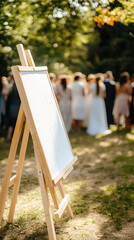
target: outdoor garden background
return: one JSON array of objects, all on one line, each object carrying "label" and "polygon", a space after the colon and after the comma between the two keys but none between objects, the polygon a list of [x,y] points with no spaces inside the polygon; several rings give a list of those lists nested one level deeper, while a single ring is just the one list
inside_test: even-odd
[{"label": "outdoor garden background", "polygon": [[[0,76],[8,75],[11,70],[12,65],[20,64],[16,44],[21,43],[27,48],[31,50],[34,60],[37,66],[42,66],[47,65],[50,72],[58,74],[72,74],[77,71],[83,73],[87,76],[90,73],[104,72],[112,69],[116,82],[120,73],[127,70],[130,74],[134,73],[134,5],[133,0],[127,1],[88,1],[84,0],[70,1],[64,0],[60,1],[56,0],[31,0],[26,1],[20,0],[0,0]],[[70,133],[69,136],[72,146],[74,154],[78,156],[78,160],[74,167],[74,169],[64,182],[66,192],[70,194],[71,198],[71,204],[74,215],[74,219],[68,219],[66,214],[59,220],[54,219],[57,237],[59,239],[109,240],[130,240],[134,239],[134,129],[128,131],[121,129],[117,132],[114,126],[110,135],[88,136],[84,130],[80,133]],[[40,190],[38,182],[33,145],[30,137],[27,151],[20,188],[13,224],[8,224],[7,221],[12,189],[10,189],[4,214],[4,218],[0,227],[0,239],[9,240],[48,239],[48,237]],[[0,186],[1,186],[4,174],[8,156],[10,144],[6,142],[6,131],[3,127],[0,137]],[[14,174],[17,165],[18,153],[17,154],[14,169]]]}]

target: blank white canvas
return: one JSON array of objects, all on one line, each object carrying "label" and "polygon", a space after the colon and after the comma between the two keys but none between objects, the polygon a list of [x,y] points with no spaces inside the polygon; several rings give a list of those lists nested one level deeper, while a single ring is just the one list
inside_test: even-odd
[{"label": "blank white canvas", "polygon": [[50,82],[47,75],[46,71],[39,71],[33,72],[21,72],[22,81],[27,97],[32,115],[41,144],[51,173],[52,179],[66,167],[74,158],[70,144],[62,122],[53,93]]}]

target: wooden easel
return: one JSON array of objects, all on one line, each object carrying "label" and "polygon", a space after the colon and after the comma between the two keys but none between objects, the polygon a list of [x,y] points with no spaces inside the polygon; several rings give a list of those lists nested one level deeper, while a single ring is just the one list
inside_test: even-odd
[{"label": "wooden easel", "polygon": [[[21,104],[20,108],[13,137],[12,140],[10,149],[8,159],[7,165],[0,195],[0,223],[2,220],[5,203],[8,192],[8,188],[13,185],[13,189],[11,202],[8,219],[9,223],[13,222],[13,218],[15,209],[20,182],[22,171],[23,164],[27,147],[29,136],[29,129],[28,124],[26,119],[25,126],[21,146],[20,150],[17,170],[15,176],[11,177],[14,162],[18,144],[25,116],[22,105]],[[43,205],[46,217],[46,222],[48,230],[49,239],[54,240],[56,239],[56,235],[53,220],[51,209],[48,196],[48,188],[49,188],[54,204],[56,210],[55,216],[60,218],[66,208],[69,218],[73,218],[73,214],[69,202],[70,198],[69,194],[65,194],[64,187],[63,189],[62,181],[72,170],[72,164],[68,170],[56,183],[49,181],[49,177],[48,177],[46,172],[45,172],[41,163],[41,157],[38,151],[38,147],[36,142],[33,136],[32,136],[35,154],[38,173],[39,182],[41,190]],[[22,66],[28,66],[35,67],[33,59],[31,55],[30,50],[25,51],[22,44],[18,44],[17,48]],[[60,191],[62,198],[63,198],[60,204],[59,204],[55,189],[55,185],[57,185]]]}]

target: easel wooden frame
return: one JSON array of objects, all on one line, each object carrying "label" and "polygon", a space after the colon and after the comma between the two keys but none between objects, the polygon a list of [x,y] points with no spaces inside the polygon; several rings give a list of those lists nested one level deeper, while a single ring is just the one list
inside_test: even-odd
[{"label": "easel wooden frame", "polygon": [[[65,194],[65,192],[62,183],[62,179],[66,178],[67,175],[71,172],[73,168],[73,163],[77,160],[76,156],[66,169],[57,176],[51,181],[50,173],[45,171],[44,162],[42,159],[41,153],[38,149],[37,142],[35,138],[32,134],[32,137],[34,148],[38,173],[39,182],[41,190],[43,205],[46,217],[46,222],[48,230],[49,239],[54,240],[56,239],[56,235],[54,225],[51,209],[49,201],[48,192],[47,188],[49,188],[56,210],[55,216],[60,218],[66,208],[69,217],[73,219],[73,213],[70,206],[69,202],[70,198],[69,194]],[[26,121],[21,145],[19,157],[17,170],[15,176],[11,177],[14,162],[18,144],[25,116],[22,105],[21,104],[20,108],[13,137],[12,140],[6,169],[4,178],[0,195],[0,223],[2,220],[5,203],[8,192],[8,188],[13,185],[12,199],[11,202],[8,220],[9,223],[13,222],[13,218],[17,199],[22,171],[23,164],[25,156],[29,135],[29,129],[28,124],[26,119]],[[36,69],[30,50],[25,51],[22,44],[18,44],[17,48],[22,66],[21,70],[25,69],[29,70],[29,67]],[[59,204],[55,189],[55,185],[57,185],[61,194],[62,198],[63,198],[60,204]]]}]

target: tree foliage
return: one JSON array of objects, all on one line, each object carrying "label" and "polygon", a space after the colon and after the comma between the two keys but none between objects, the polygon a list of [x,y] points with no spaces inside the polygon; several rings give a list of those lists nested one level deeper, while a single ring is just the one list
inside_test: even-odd
[{"label": "tree foliage", "polygon": [[21,43],[25,44],[28,37],[29,30],[32,20],[32,15],[28,14],[30,13],[30,5],[20,0],[19,1],[15,0],[7,0],[9,1],[2,0],[4,1],[0,1],[0,7],[1,11],[0,18],[0,40],[1,38],[0,47],[0,56],[1,64],[0,69],[1,75],[10,70],[10,66],[16,62],[16,56],[17,58],[16,49],[16,44],[21,42]]},{"label": "tree foliage", "polygon": [[121,22],[125,24],[123,25],[127,25],[131,23],[134,23],[134,1],[132,0],[127,1],[121,0],[109,0],[107,3],[107,4],[101,3],[101,1],[98,1],[98,5],[96,8],[96,13],[97,13],[94,19],[94,20],[97,24],[98,27],[100,27],[104,25],[105,24],[107,24],[113,27],[115,22]]},{"label": "tree foliage", "polygon": [[[48,65],[49,71],[53,71],[57,73],[76,71],[81,71],[87,74],[90,72],[97,72],[101,65],[102,71],[105,70],[103,63],[105,64],[105,59],[115,59],[114,53],[118,51],[118,55],[121,59],[125,55],[124,61],[131,56],[129,44],[133,50],[133,27],[132,23],[134,22],[133,11],[133,0],[128,1],[118,0],[103,1],[87,0],[28,0],[0,0],[0,7],[1,11],[0,20],[0,59],[1,63],[0,68],[0,75],[7,74],[10,70],[10,65],[19,64],[18,53],[17,55],[16,44],[23,43],[25,48],[29,48],[32,52],[36,65]],[[120,49],[122,45],[122,41],[127,41],[127,45],[126,53],[122,56]],[[108,35],[109,42],[105,41],[105,35]],[[121,30],[128,33],[125,35],[121,34]],[[111,46],[110,55],[105,49],[109,49]],[[116,41],[111,37],[115,35]],[[118,40],[118,32],[120,32],[119,36],[120,40]],[[109,34],[112,30],[113,35]],[[112,68],[116,72],[115,67]],[[128,27],[124,27],[125,24]]]},{"label": "tree foliage", "polygon": [[0,2],[1,11],[2,13],[0,17],[0,35],[1,39],[0,50],[0,57],[2,64],[0,69],[1,75],[6,73],[7,70],[9,70],[10,66],[17,62],[18,60],[16,52],[16,44],[20,43],[20,42],[24,44],[25,48],[29,47],[32,51],[33,55],[35,58],[36,64],[46,64],[50,67],[50,71],[53,68],[55,63],[63,63],[63,62],[67,65],[72,62],[71,54],[76,55],[76,48],[79,53],[77,54],[83,59],[84,55],[81,49],[83,46],[81,45],[89,40],[86,35],[88,31],[88,25],[92,24],[85,24],[86,20],[80,8],[76,5],[66,0],[62,1],[54,0],[30,0],[26,1],[20,0],[5,0]]},{"label": "tree foliage", "polygon": [[96,71],[100,72],[104,72],[108,70],[112,70],[114,74],[116,80],[118,80],[119,74],[124,71],[129,71],[131,75],[132,74],[134,70],[134,55],[132,54],[134,51],[134,38],[131,34],[134,28],[134,24],[130,24],[129,26],[126,26],[121,23],[115,23],[113,27],[105,24],[102,28],[98,28],[98,30],[100,34],[100,41],[98,47],[98,55],[99,59],[95,62],[96,70]]}]

